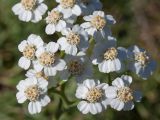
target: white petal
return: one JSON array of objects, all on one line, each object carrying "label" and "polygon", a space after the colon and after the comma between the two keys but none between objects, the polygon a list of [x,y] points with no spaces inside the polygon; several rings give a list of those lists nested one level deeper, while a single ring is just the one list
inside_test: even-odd
[{"label": "white petal", "polygon": [[96,28],[92,27],[87,29],[86,30],[89,35],[93,36],[96,30]]},{"label": "white petal", "polygon": [[124,103],[120,101],[117,99],[113,99],[110,104],[111,104],[111,106],[112,108],[117,110],[120,111],[124,108]]},{"label": "white petal", "polygon": [[54,64],[56,64],[54,67],[57,69],[55,70],[61,71],[65,68],[66,64],[66,62],[64,60],[60,59],[56,61],[58,62]]},{"label": "white petal", "polygon": [[81,23],[81,27],[86,28],[90,28],[92,25],[91,26],[90,22],[86,22],[82,24]]},{"label": "white petal", "polygon": [[26,78],[25,80],[25,84],[27,87],[31,85],[36,85],[37,83],[37,78],[35,77],[31,77],[33,78]]},{"label": "white petal", "polygon": [[55,68],[49,67],[45,67],[44,69],[44,73],[48,76],[55,76],[57,72]]},{"label": "white petal", "polygon": [[45,106],[49,103],[50,103],[51,100],[50,99],[46,94],[44,97],[40,99],[40,102],[43,107]]},{"label": "white petal", "polygon": [[116,59],[114,60],[110,60],[104,61],[101,63],[100,63],[98,67],[99,67],[100,72],[108,73],[116,71],[119,71],[121,68],[121,64],[119,60],[120,59]]},{"label": "white petal", "polygon": [[95,16],[100,15],[98,16],[104,17],[105,15],[106,14],[102,11],[96,11],[92,14]]},{"label": "white petal", "polygon": [[90,103],[89,105],[91,114],[95,115],[96,114],[98,113],[98,109],[97,111],[96,107],[94,103]]},{"label": "white petal", "polygon": [[76,55],[78,50],[77,49],[76,45],[69,45],[65,50],[66,53],[72,55]]},{"label": "white petal", "polygon": [[30,67],[31,61],[28,59],[24,57],[21,57],[18,62],[18,65],[22,68],[26,70]]},{"label": "white petal", "polygon": [[39,6],[35,9],[38,10],[41,15],[45,14],[46,10],[47,12],[48,7],[43,3],[39,4],[41,5],[37,5]]},{"label": "white petal", "polygon": [[28,22],[31,20],[32,16],[32,15],[31,11],[27,11],[25,10],[19,14],[19,19],[23,21]]},{"label": "white petal", "polygon": [[39,87],[43,89],[47,88],[48,84],[48,81],[42,78],[39,78],[38,81]]},{"label": "white petal", "polygon": [[22,52],[23,52],[26,46],[28,45],[26,40],[23,40],[18,46],[19,51]]},{"label": "white petal", "polygon": [[32,69],[30,69],[30,71],[29,69],[25,75],[27,77],[35,77],[36,71]]},{"label": "white petal", "polygon": [[102,107],[100,103],[95,103],[95,107],[96,107],[98,113],[102,112]]},{"label": "white petal", "polygon": [[19,91],[24,91],[26,88],[26,81],[25,80],[21,80],[16,87]]},{"label": "white petal", "polygon": [[41,65],[38,61],[34,61],[33,64],[34,69],[38,72],[42,71],[43,67],[43,65]]},{"label": "white petal", "polygon": [[105,90],[105,93],[106,97],[111,98],[116,98],[117,94],[117,90],[116,87],[109,86],[109,88],[108,86]]},{"label": "white petal", "polygon": [[28,110],[30,114],[34,114],[42,112],[41,111],[41,106],[40,102],[36,101],[37,102],[30,102],[28,106]]},{"label": "white petal", "polygon": [[110,105],[110,104],[112,100],[113,99],[107,99],[109,98],[106,99],[101,102],[105,110],[106,108],[107,110],[107,106]]},{"label": "white petal", "polygon": [[113,17],[112,15],[106,15],[107,22],[110,24],[115,24],[116,22],[116,21]]},{"label": "white petal", "polygon": [[30,20],[34,23],[36,23],[40,21],[41,19],[42,21],[42,16],[40,12],[38,10],[34,10],[36,11],[33,11],[32,20]]},{"label": "white petal", "polygon": [[138,46],[134,45],[135,46],[131,46],[131,47],[127,49],[130,51],[135,52],[133,53],[141,52],[140,48]]},{"label": "white petal", "polygon": [[72,16],[72,10],[70,9],[65,9],[61,12],[63,12],[64,18],[68,18]]},{"label": "white petal", "polygon": [[51,35],[55,33],[55,25],[53,24],[48,24],[45,29],[46,34]]},{"label": "white petal", "polygon": [[62,1],[60,0],[56,0],[57,3],[60,3]]},{"label": "white petal", "polygon": [[37,0],[38,3],[41,3],[45,0]]},{"label": "white petal", "polygon": [[45,48],[43,47],[41,47],[37,49],[36,53],[36,57],[40,57],[41,54],[45,52]]},{"label": "white petal", "polygon": [[128,111],[133,109],[134,107],[134,103],[131,101],[130,101],[126,103],[125,102],[123,110]]},{"label": "white petal", "polygon": [[105,73],[109,73],[111,68],[107,65],[110,65],[110,61],[104,61],[98,65],[99,71]]},{"label": "white petal", "polygon": [[81,101],[77,106],[77,107],[83,114],[87,114],[89,111],[90,110],[87,102],[85,101]]},{"label": "white petal", "polygon": [[31,44],[35,45],[37,49],[38,48],[40,47],[43,46],[44,43],[40,36],[33,34],[31,34],[28,38],[28,42]]},{"label": "white petal", "polygon": [[82,11],[81,12],[81,8],[77,5],[75,5],[72,10],[72,13],[76,15],[76,16],[80,16]]},{"label": "white petal", "polygon": [[122,75],[121,77],[127,87],[128,86],[132,83],[132,77],[127,75]]},{"label": "white petal", "polygon": [[49,42],[46,47],[46,50],[49,52],[53,53],[57,52],[59,48],[59,44],[54,42]]},{"label": "white petal", "polygon": [[60,20],[56,26],[56,31],[60,32],[61,31],[66,27],[66,22],[62,20]]},{"label": "white petal", "polygon": [[85,99],[86,97],[87,91],[88,93],[88,88],[82,85],[79,85],[76,91],[76,95],[75,96],[80,99]]},{"label": "white petal", "polygon": [[57,43],[61,44],[60,45],[60,50],[65,50],[69,45],[67,42],[66,38],[64,37],[62,37],[58,39]]},{"label": "white petal", "polygon": [[18,92],[16,95],[18,102],[19,103],[24,103],[26,100],[27,99],[24,93],[25,92]]},{"label": "white petal", "polygon": [[124,87],[124,83],[122,79],[120,78],[116,78],[112,83],[112,85],[118,87],[119,88]]},{"label": "white petal", "polygon": [[86,21],[90,21],[95,17],[92,15],[88,15],[90,16],[85,16],[82,18]]},{"label": "white petal", "polygon": [[94,85],[96,85],[94,80],[92,80],[88,79],[83,82],[83,83],[86,87],[90,89],[94,87],[96,86]]},{"label": "white petal", "polygon": [[23,8],[22,9],[22,4],[20,3],[15,4],[12,8],[12,12],[13,11],[15,15],[19,15],[21,12]]},{"label": "white petal", "polygon": [[68,36],[71,31],[72,31],[71,28],[67,28],[61,31],[62,35]]}]

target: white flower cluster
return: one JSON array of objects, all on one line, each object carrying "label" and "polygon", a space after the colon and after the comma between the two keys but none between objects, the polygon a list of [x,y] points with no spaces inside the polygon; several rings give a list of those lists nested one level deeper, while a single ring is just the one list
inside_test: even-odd
[{"label": "white flower cluster", "polygon": [[[110,73],[115,72],[120,75],[123,71],[132,71],[145,80],[152,74],[155,69],[155,62],[151,58],[146,51],[136,46],[131,47],[127,49],[122,47],[117,47],[117,40],[112,35],[111,30],[111,26],[116,23],[115,19],[110,15],[106,15],[102,10],[102,3],[98,0],[56,0],[58,6],[50,11],[45,19],[47,25],[44,31],[45,31],[47,35],[52,35],[59,32],[63,35],[54,42],[44,43],[40,36],[33,34],[29,35],[29,37],[21,42],[18,47],[23,56],[19,60],[18,64],[22,69],[28,70],[26,74],[26,79],[19,82],[17,86],[18,92],[16,96],[19,103],[23,103],[27,99],[30,101],[28,109],[31,114],[35,114],[40,112],[42,107],[47,105],[50,101],[50,99],[47,95],[48,85],[50,81],[54,81],[53,77],[58,76],[61,80],[66,81],[72,77],[76,78],[77,84],[76,97],[82,101],[77,106],[80,111],[84,114],[90,113],[95,114],[99,113],[106,109],[108,105],[117,110],[131,110],[135,107],[133,101],[140,102],[141,98],[141,93],[137,91],[134,91],[129,87],[132,82],[132,77],[127,75],[123,75],[117,78],[110,83],[100,83],[100,80],[94,80],[94,69],[93,65],[97,65],[100,73],[107,73],[106,76]],[[16,16],[17,14],[21,21],[30,22],[36,22],[40,21],[47,10],[47,6],[43,2],[43,0],[20,0],[22,1],[11,8]],[[80,24],[75,24],[79,17],[82,17],[84,21]]]}]

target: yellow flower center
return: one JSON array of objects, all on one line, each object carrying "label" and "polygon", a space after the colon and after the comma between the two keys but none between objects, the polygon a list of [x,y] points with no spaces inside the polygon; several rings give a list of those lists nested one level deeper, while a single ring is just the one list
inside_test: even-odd
[{"label": "yellow flower center", "polygon": [[21,3],[25,10],[33,10],[36,5],[36,0],[21,0]]},{"label": "yellow flower center", "polygon": [[104,54],[104,59],[107,60],[113,60],[117,57],[118,53],[116,49],[117,48],[112,47],[108,49],[107,50]]},{"label": "yellow flower center", "polygon": [[77,34],[73,32],[70,32],[68,36],[67,37],[67,42],[72,45],[78,45],[80,42],[80,36]]},{"label": "yellow flower center", "polygon": [[117,92],[117,96],[119,100],[125,102],[132,101],[133,99],[133,91],[128,87],[122,87],[124,88],[120,88]]},{"label": "yellow flower center", "polygon": [[75,5],[76,1],[77,0],[61,0],[60,4],[61,4],[63,8],[68,9],[66,8],[71,8]]},{"label": "yellow flower center", "polygon": [[99,16],[95,16],[91,21],[92,26],[99,30],[101,30],[105,27],[106,23],[106,20],[102,17],[98,15]]},{"label": "yellow flower center", "polygon": [[32,85],[34,86],[29,86],[24,92],[28,100],[29,99],[30,101],[34,101],[38,100],[38,99],[40,95],[40,90],[38,86],[36,85]]},{"label": "yellow flower center", "polygon": [[90,89],[87,94],[86,100],[90,102],[91,103],[97,102],[101,100],[99,99],[101,99],[103,95],[102,90],[99,89],[95,87],[91,89]]},{"label": "yellow flower center", "polygon": [[79,61],[75,60],[74,61],[70,61],[70,63],[68,65],[68,71],[73,75],[78,75],[82,74],[83,70],[84,70],[83,66]]},{"label": "yellow flower center", "polygon": [[40,71],[42,72],[37,72],[36,74],[36,78],[45,78],[43,79],[48,80],[48,76],[45,75],[44,72]]},{"label": "yellow flower center", "polygon": [[46,17],[46,22],[49,24],[57,24],[59,20],[61,20],[63,16],[60,12],[53,10],[49,13],[49,14],[47,18]]},{"label": "yellow flower center", "polygon": [[45,66],[51,66],[55,61],[55,55],[47,52],[45,52],[41,54],[39,58],[38,58],[40,63]]},{"label": "yellow flower center", "polygon": [[146,54],[146,52],[138,52],[140,53],[136,53],[135,56],[135,61],[142,63],[140,64],[142,65],[146,65],[148,63],[149,59],[149,58]]},{"label": "yellow flower center", "polygon": [[33,59],[35,57],[35,53],[36,49],[34,45],[28,45],[24,48],[23,52],[23,56],[29,59]]}]

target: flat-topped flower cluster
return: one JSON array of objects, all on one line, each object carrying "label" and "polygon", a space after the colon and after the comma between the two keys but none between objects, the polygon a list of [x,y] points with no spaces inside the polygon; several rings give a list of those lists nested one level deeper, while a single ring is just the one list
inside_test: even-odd
[{"label": "flat-topped flower cluster", "polygon": [[[18,65],[25,70],[28,70],[26,74],[26,79],[19,82],[17,86],[18,92],[16,96],[19,103],[23,103],[26,99],[30,101],[28,108],[30,114],[35,114],[41,112],[41,108],[47,105],[51,101],[47,93],[48,88],[54,87],[57,85],[50,85],[56,79],[56,75],[62,80],[67,82],[73,76],[77,83],[77,89],[75,94],[76,98],[81,100],[77,106],[78,109],[84,114],[90,113],[95,114],[99,113],[107,109],[108,106],[119,111],[122,110],[131,110],[135,107],[133,101],[140,102],[142,97],[141,92],[133,90],[130,86],[133,80],[131,76],[127,75],[123,75],[115,79],[110,83],[99,78],[99,80],[95,79],[94,72],[94,67],[105,76],[111,75],[109,73],[115,72],[119,75],[125,71],[131,71],[135,73],[143,79],[147,79],[151,75],[152,75],[155,69],[155,63],[147,52],[135,45],[126,49],[126,48],[117,46],[117,40],[112,35],[111,28],[116,22],[113,16],[105,14],[102,10],[102,3],[98,0],[55,0],[59,5],[48,12],[48,16],[44,19],[46,22],[46,27],[44,30],[47,35],[62,34],[56,41],[55,39],[48,43],[45,43],[39,35],[31,34],[27,39],[22,41],[18,46],[19,51],[23,54],[19,60]],[[36,23],[43,19],[41,18],[46,12],[48,8],[43,2],[43,0],[21,0],[21,2],[13,6],[12,10],[18,17],[21,21],[28,22],[32,22]],[[81,16],[83,19],[80,24],[75,24]],[[49,83],[50,87],[47,87]]]}]

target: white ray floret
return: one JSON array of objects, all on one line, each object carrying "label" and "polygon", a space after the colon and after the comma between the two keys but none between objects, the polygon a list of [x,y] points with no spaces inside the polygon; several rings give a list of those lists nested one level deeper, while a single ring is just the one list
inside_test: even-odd
[{"label": "white ray floret", "polygon": [[38,48],[42,46],[43,46],[44,43],[40,36],[34,35],[36,34],[31,34],[28,38],[27,40],[23,40],[18,46],[19,51],[22,52],[23,56],[19,59],[18,65],[22,68],[26,70],[27,69],[30,67],[32,60],[35,60],[35,53]]},{"label": "white ray floret", "polygon": [[129,70],[133,71],[135,73],[139,76],[143,78],[143,79],[147,79],[150,75],[152,75],[155,70],[156,66],[156,65],[155,61],[152,60],[150,56],[145,50],[140,48],[137,46],[133,46],[129,48],[128,51],[128,57],[129,65],[128,63]]},{"label": "white ray floret", "polygon": [[127,55],[126,57],[126,49],[121,47],[116,48],[116,39],[112,37],[108,37],[108,41],[103,42],[99,43],[96,44],[94,50],[93,49],[92,62],[93,64],[98,65],[99,71],[105,73],[115,72],[119,72],[123,70],[124,68],[124,63],[123,63],[126,59]]},{"label": "white ray floret", "polygon": [[29,100],[28,110],[30,114],[34,114],[42,112],[41,111],[42,107],[45,107],[49,102],[50,104],[50,99],[47,94],[47,89],[48,83],[45,79],[39,78],[40,79],[34,78],[28,78],[24,80],[21,80],[17,86],[18,92],[16,95],[18,102],[19,103],[23,103],[27,100]]},{"label": "white ray floret", "polygon": [[132,78],[131,76],[123,75],[119,78],[117,78],[112,82],[112,86],[109,86],[105,91],[106,96],[110,99],[110,106],[114,109],[119,110],[117,111],[126,110],[124,111],[132,110],[134,107],[134,101],[139,102],[140,102],[142,97],[141,92],[137,91],[133,91],[130,87],[130,85],[132,82]]},{"label": "white ray floret", "polygon": [[76,91],[76,96],[77,98],[82,100],[77,106],[77,107],[79,110],[80,111],[84,114],[90,113],[93,114],[97,114],[101,112],[106,109],[108,104],[109,104],[108,100],[105,94],[105,91],[108,86],[108,84],[104,83],[100,83],[100,81],[95,81],[91,79],[86,79],[82,84],[78,84],[78,87]]},{"label": "white ray floret", "polygon": [[49,85],[48,84],[48,88],[54,87],[58,84],[57,83],[56,79],[50,76],[48,76],[43,72],[45,71],[38,71],[34,69],[29,69],[25,75],[25,76],[29,78],[33,78],[36,77],[37,79],[42,78],[48,81]]},{"label": "white ray floret", "polygon": [[82,27],[87,31],[89,35],[93,36],[96,42],[102,42],[100,41],[106,39],[110,34],[111,36],[111,33],[110,26],[116,23],[116,22],[112,16],[110,15],[104,15],[106,14],[102,11],[94,11],[92,15],[86,16],[82,18],[87,22],[81,24]]},{"label": "white ray floret", "polygon": [[84,80],[93,76],[92,75],[93,70],[91,62],[83,52],[79,52],[78,54],[74,56],[70,55],[67,55],[64,59],[66,63],[66,66],[64,70],[60,72],[58,73],[60,73],[60,77],[61,79],[66,81],[67,80],[68,80],[70,76],[71,76],[75,77],[78,83],[82,83],[83,81]]},{"label": "white ray floret", "polygon": [[56,0],[57,4],[58,2],[59,4],[57,7],[57,9],[63,13],[64,17],[64,18],[68,18],[72,16],[80,16],[82,12],[80,6],[78,4],[78,0]]},{"label": "white ray floret", "polygon": [[59,44],[58,44],[54,42],[49,42],[48,44],[44,46],[39,48],[36,52],[36,55],[37,59],[38,60],[34,61],[33,65],[35,70],[40,71],[44,70],[45,75],[50,76],[55,76],[57,72],[58,71],[59,71],[63,70],[66,64],[65,61],[57,57],[59,56],[56,55],[56,51],[57,52],[59,48]]},{"label": "white ray floret", "polygon": [[62,50],[64,50],[66,54],[75,55],[76,55],[78,51],[86,51],[89,46],[88,36],[87,32],[85,32],[83,28],[78,25],[74,25],[72,28],[68,28],[63,31],[62,32],[63,35],[65,35],[65,37],[62,37],[57,41],[60,45],[60,50],[64,51]]},{"label": "white ray floret", "polygon": [[46,33],[50,35],[55,33],[57,30],[57,32],[61,32],[62,30],[66,28],[67,24],[64,18],[63,19],[63,14],[56,8],[55,8],[49,12],[48,11],[48,15],[45,20],[46,20],[47,25],[45,31]]},{"label": "white ray floret", "polygon": [[30,21],[35,23],[38,22],[42,19],[42,15],[44,15],[48,8],[43,2],[43,0],[22,0],[20,1],[22,2],[18,3],[12,7],[12,12],[13,10],[14,14],[18,16],[21,21],[29,22]]}]

